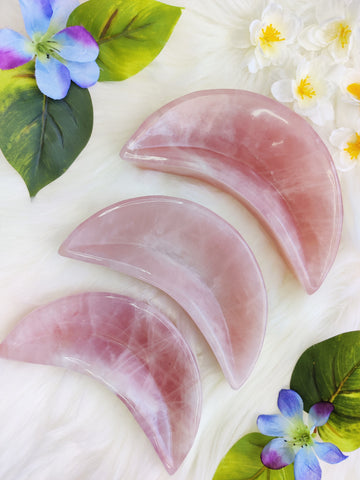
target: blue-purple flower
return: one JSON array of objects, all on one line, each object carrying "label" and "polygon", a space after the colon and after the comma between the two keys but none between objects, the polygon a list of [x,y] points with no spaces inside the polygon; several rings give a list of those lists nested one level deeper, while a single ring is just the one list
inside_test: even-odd
[{"label": "blue-purple flower", "polygon": [[35,76],[38,86],[42,93],[53,99],[60,99],[65,97],[70,86],[71,80],[81,87],[86,88],[96,83],[99,77],[99,68],[95,60],[99,52],[99,48],[96,42],[89,32],[83,26],[76,26],[66,27],[66,23],[70,14],[79,4],[78,0],[19,0],[24,20],[26,30],[31,39],[24,36],[10,29],[0,29],[0,68],[5,70],[15,68],[28,62],[35,58]]},{"label": "blue-purple flower", "polygon": [[308,425],[303,422],[303,400],[294,390],[280,390],[278,401],[278,405],[281,415],[259,415],[257,422],[260,432],[266,435],[277,437],[269,442],[262,451],[261,458],[264,465],[272,469],[280,469],[294,462],[294,470],[295,480],[321,480],[321,469],[317,457],[326,462],[332,464],[338,463],[347,458],[336,446],[330,443],[315,441],[316,427],[322,426],[327,422],[334,407],[330,402],[319,402],[310,408],[308,420]]}]

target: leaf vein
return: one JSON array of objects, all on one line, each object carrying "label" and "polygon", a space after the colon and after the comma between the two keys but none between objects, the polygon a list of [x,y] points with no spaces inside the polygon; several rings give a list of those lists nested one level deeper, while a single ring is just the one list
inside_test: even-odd
[{"label": "leaf vein", "polygon": [[37,114],[28,124],[24,126],[22,130],[19,132],[19,136],[20,136],[25,133],[25,132],[30,130],[33,125],[36,124],[40,117],[41,119],[42,115],[42,112],[38,114]]},{"label": "leaf vein", "polygon": [[144,29],[154,24],[152,22],[146,23],[135,28],[131,30],[131,26],[136,20],[138,16],[137,14],[126,26],[121,32],[108,36],[104,36],[103,38],[99,39],[98,43],[99,45],[119,38],[123,37],[134,40],[139,40],[137,39],[132,37],[132,34],[133,35]]},{"label": "leaf vein", "polygon": [[29,73],[25,73],[21,74],[15,74],[14,77],[19,78],[28,78],[35,79],[35,74]]},{"label": "leaf vein", "polygon": [[337,389],[331,397],[329,401],[332,402],[334,401],[341,391],[342,388],[346,382],[351,376],[360,366],[360,359],[345,375],[343,379],[341,380],[339,385]]},{"label": "leaf vein", "polygon": [[66,100],[63,100],[62,103],[68,111],[76,126],[77,126],[78,128],[79,124],[75,115],[72,108],[71,107],[67,102]]},{"label": "leaf vein", "polygon": [[359,389],[345,390],[344,389],[338,394],[345,395],[352,395],[354,393],[360,393],[360,387]]},{"label": "leaf vein", "polygon": [[115,10],[111,15],[104,26],[99,36],[98,43],[104,38],[110,27],[118,13],[118,9],[115,9]]},{"label": "leaf vein", "polygon": [[64,148],[64,139],[63,134],[59,125],[53,116],[53,115],[48,112],[48,116],[49,118],[52,122],[55,128],[55,131],[57,136],[60,141],[63,148]]},{"label": "leaf vein", "polygon": [[337,417],[358,422],[360,421],[360,416],[351,415],[343,414],[345,413],[340,413],[336,412]]},{"label": "leaf vein", "polygon": [[41,131],[40,138],[39,147],[35,160],[35,171],[38,170],[43,150],[45,137],[45,131],[47,122],[48,108],[48,96],[44,95],[42,108],[41,119]]},{"label": "leaf vein", "polygon": [[335,355],[332,359],[331,375],[333,384],[333,389],[336,390],[337,386],[336,374],[335,373],[336,356]]}]

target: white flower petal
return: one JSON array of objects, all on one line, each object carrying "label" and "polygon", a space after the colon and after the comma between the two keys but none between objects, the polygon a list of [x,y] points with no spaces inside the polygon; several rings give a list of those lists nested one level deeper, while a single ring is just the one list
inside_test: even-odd
[{"label": "white flower petal", "polygon": [[338,41],[333,41],[329,47],[329,51],[335,62],[341,62],[345,63],[349,59],[350,53],[352,46],[352,38],[350,38],[348,42],[343,47],[342,44]]},{"label": "white flower petal", "polygon": [[360,104],[360,71],[353,69],[346,69],[340,81],[340,88],[347,102],[355,104]]},{"label": "white flower petal", "polygon": [[331,102],[327,100],[321,102],[314,108],[310,110],[304,111],[304,114],[308,117],[317,125],[321,126],[334,120],[334,111],[333,106]]},{"label": "white flower petal", "polygon": [[250,61],[248,63],[248,68],[249,72],[254,74],[258,72],[259,68],[259,65],[255,57],[252,57]]},{"label": "white flower petal", "polygon": [[270,59],[264,53],[260,47],[256,47],[255,52],[255,57],[257,61],[259,69],[261,69],[268,66],[272,63]]},{"label": "white flower petal", "polygon": [[357,165],[357,162],[351,159],[349,155],[345,151],[341,151],[338,156],[336,164],[337,169],[344,172],[354,169]]},{"label": "white flower petal", "polygon": [[332,145],[333,145],[339,148],[339,149],[343,149],[347,140],[354,134],[354,130],[353,129],[341,127],[332,131],[332,132],[329,139]]},{"label": "white flower petal", "polygon": [[294,101],[294,97],[292,89],[292,81],[289,79],[284,79],[276,82],[271,86],[271,92],[275,99],[279,101],[279,102],[286,103],[292,102]]},{"label": "white flower petal", "polygon": [[330,19],[333,19],[339,17],[344,14],[344,0],[317,0],[316,5],[316,18],[320,24],[324,23]]},{"label": "white flower petal", "polygon": [[287,18],[285,31],[284,31],[286,39],[286,44],[290,44],[294,43],[300,32],[302,28],[303,23],[301,19],[293,15],[291,17]]},{"label": "white flower petal", "polygon": [[360,2],[357,0],[345,0],[346,2],[346,6],[347,16],[348,18],[353,20],[354,24],[356,23],[360,16]]},{"label": "white flower petal", "polygon": [[249,27],[250,36],[250,40],[253,45],[256,45],[258,41],[259,34],[261,30],[261,24],[260,20],[256,20],[252,21]]},{"label": "white flower petal", "polygon": [[278,4],[274,3],[270,3],[263,11],[262,20],[268,23],[275,22],[275,23],[280,20],[282,19],[283,13],[284,11],[282,6]]},{"label": "white flower petal", "polygon": [[298,63],[296,71],[296,78],[299,79],[309,74],[310,67],[310,63],[307,59],[303,57]]},{"label": "white flower petal", "polygon": [[324,47],[324,44],[320,41],[318,37],[319,27],[315,25],[310,25],[303,29],[300,33],[298,37],[298,41],[300,45],[304,48],[309,51],[317,51]]},{"label": "white flower petal", "polygon": [[337,150],[334,155],[334,158],[337,169],[344,172],[353,169],[358,163],[355,158],[353,160],[346,149],[349,147],[348,143],[356,137],[356,131],[352,128],[348,128],[343,127],[333,130],[329,138],[330,142]]}]

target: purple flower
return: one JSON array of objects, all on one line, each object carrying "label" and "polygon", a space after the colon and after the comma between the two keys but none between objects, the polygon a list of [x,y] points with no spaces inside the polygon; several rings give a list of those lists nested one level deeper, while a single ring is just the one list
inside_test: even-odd
[{"label": "purple flower", "polygon": [[319,402],[311,407],[309,413],[309,426],[303,422],[303,402],[300,396],[293,390],[281,390],[278,399],[278,406],[282,415],[260,415],[256,421],[260,432],[266,435],[278,437],[270,441],[262,450],[261,459],[264,465],[272,469],[280,469],[294,462],[294,470],[295,480],[321,480],[321,469],[317,457],[331,464],[339,463],[347,457],[334,445],[330,443],[318,442],[314,440],[316,427],[322,426],[327,422],[334,407],[330,402]]},{"label": "purple flower", "polygon": [[65,28],[67,20],[70,14],[79,4],[78,0],[19,0],[24,20],[26,31],[32,40],[10,29],[0,29],[0,69],[11,69],[24,64],[35,58],[35,75],[38,86],[42,93],[53,99],[60,99],[66,96],[72,80],[82,88],[86,88],[96,83],[99,77],[99,68],[95,60],[99,52],[99,48],[96,42],[89,32],[83,26],[73,26]]}]

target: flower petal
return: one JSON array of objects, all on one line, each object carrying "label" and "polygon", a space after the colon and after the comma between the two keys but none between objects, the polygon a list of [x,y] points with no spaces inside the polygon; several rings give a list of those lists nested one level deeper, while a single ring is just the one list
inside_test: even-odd
[{"label": "flower petal", "polygon": [[287,429],[290,423],[281,415],[259,415],[257,421],[257,425],[260,432],[265,435],[274,436],[285,436],[287,433]]},{"label": "flower petal", "polygon": [[302,30],[298,37],[298,41],[300,45],[304,48],[309,51],[317,51],[324,47],[324,43],[323,43],[318,40],[318,36],[319,26],[317,25],[309,25]]},{"label": "flower petal", "polygon": [[295,105],[294,110],[301,115],[309,117],[315,124],[321,126],[334,120],[334,111],[332,103],[330,100],[323,100],[313,107],[308,109],[299,107]]},{"label": "flower petal", "polygon": [[310,408],[309,413],[310,426],[318,427],[326,424],[334,408],[333,404],[329,402],[320,402],[315,404]]},{"label": "flower petal", "polygon": [[278,407],[280,411],[285,417],[290,418],[296,418],[294,417],[302,418],[303,414],[303,403],[302,399],[298,393],[293,390],[289,389],[283,389],[279,392],[278,401]]},{"label": "flower petal", "polygon": [[37,57],[35,67],[35,75],[38,86],[41,92],[45,95],[56,100],[64,98],[67,94],[71,82],[70,77],[70,73],[67,67],[54,58],[51,57],[45,61],[40,61]]},{"label": "flower petal", "polygon": [[50,22],[51,17],[53,13],[49,0],[19,0],[20,5],[25,25],[26,30],[30,37],[33,37],[34,34],[39,33],[44,34],[48,29]]},{"label": "flower petal", "polygon": [[71,13],[79,4],[79,0],[49,0],[52,8],[53,12],[49,29],[52,34],[57,32],[62,29],[66,28],[67,21]]},{"label": "flower petal", "polygon": [[342,453],[334,444],[327,442],[315,442],[313,447],[316,453],[320,459],[328,463],[333,464],[339,463],[348,457]]},{"label": "flower petal", "polygon": [[64,29],[53,36],[53,40],[59,44],[60,48],[60,55],[66,60],[78,62],[89,62],[94,61],[97,57],[99,52],[99,48],[96,42],[90,33],[82,26],[72,26]]},{"label": "flower petal", "polygon": [[261,459],[264,465],[269,468],[274,469],[280,469],[290,464],[294,461],[295,455],[293,448],[283,439],[277,438],[270,441],[263,449],[261,455]]},{"label": "flower petal", "polygon": [[248,65],[248,69],[250,73],[257,73],[259,69],[259,66],[257,61],[255,57],[253,57],[249,60]]},{"label": "flower petal", "polygon": [[321,480],[321,469],[318,461],[311,447],[302,447],[298,452],[295,457],[294,464],[294,473],[296,480]]},{"label": "flower petal", "polygon": [[292,89],[292,83],[291,79],[281,79],[283,80],[276,81],[271,87],[271,92],[275,99],[283,103],[289,103],[294,101],[294,97]]},{"label": "flower petal", "polygon": [[278,23],[282,20],[283,12],[283,8],[281,5],[271,2],[264,10],[262,14],[262,20],[267,23]]},{"label": "flower petal", "polygon": [[250,36],[250,40],[252,45],[257,45],[258,41],[258,39],[261,27],[261,21],[259,20],[256,20],[252,21],[249,27]]},{"label": "flower petal", "polygon": [[66,62],[66,66],[70,72],[71,80],[81,87],[83,88],[87,88],[95,84],[99,78],[100,72],[99,67],[95,61],[91,62],[87,62],[83,63],[75,62]]},{"label": "flower petal", "polygon": [[29,47],[30,41],[19,33],[9,29],[0,29],[0,69],[6,70],[14,68],[24,64],[31,60],[34,55]]},{"label": "flower petal", "polygon": [[354,135],[355,131],[350,128],[343,127],[336,129],[334,129],[330,136],[330,140],[331,144],[339,148],[339,149],[343,149],[346,145],[347,140],[349,140],[352,135]]}]

